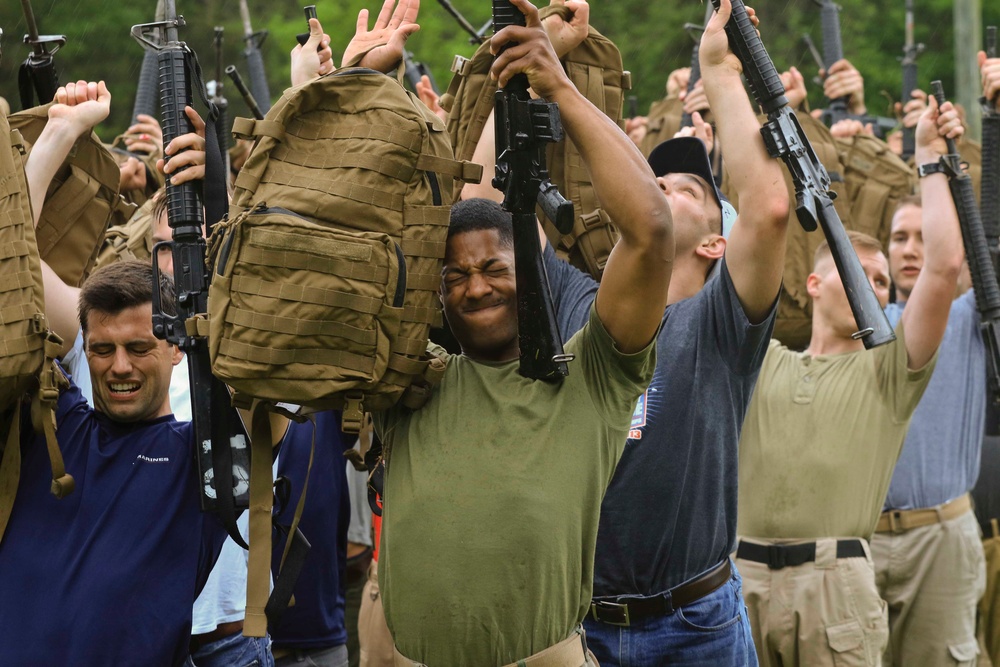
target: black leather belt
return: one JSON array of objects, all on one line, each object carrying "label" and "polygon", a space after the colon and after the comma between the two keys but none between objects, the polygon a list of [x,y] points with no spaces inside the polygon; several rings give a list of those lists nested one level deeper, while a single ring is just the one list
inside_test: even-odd
[{"label": "black leather belt", "polygon": [[[735,557],[768,565],[769,569],[778,570],[792,566],[797,566],[809,562],[814,562],[816,558],[816,542],[809,543],[782,545],[766,545],[740,541]],[[844,558],[867,557],[864,548],[860,540],[855,539],[837,540],[836,555],[838,559]]]},{"label": "black leather belt", "polygon": [[732,576],[731,562],[728,558],[706,572],[663,593],[652,597],[635,598],[631,597],[621,597],[610,600],[605,599],[592,601],[590,614],[593,619],[605,623],[622,626],[630,625],[631,620],[654,616],[671,615],[675,610],[692,603],[715,591],[727,582]]}]

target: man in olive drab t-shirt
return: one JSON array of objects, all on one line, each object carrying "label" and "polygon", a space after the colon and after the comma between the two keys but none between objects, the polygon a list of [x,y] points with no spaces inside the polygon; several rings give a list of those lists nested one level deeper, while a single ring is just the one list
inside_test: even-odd
[{"label": "man in olive drab t-shirt", "polygon": [[[814,308],[810,346],[800,354],[772,341],[744,426],[741,441],[737,564],[744,576],[744,590],[761,665],[821,666],[839,664],[880,665],[888,634],[884,603],[878,596],[867,540],[873,533],[911,415],[929,379],[938,346],[942,340],[963,257],[961,237],[945,174],[936,172],[921,179],[925,202],[922,225],[927,250],[924,267],[905,307],[893,342],[867,352],[852,335],[856,329],[842,282],[827,246],[820,246],[807,286]],[[961,135],[960,120],[950,103],[939,111],[933,103],[918,125],[916,155],[920,164],[936,163],[946,150],[943,137]],[[877,240],[852,231],[851,239],[863,267],[883,306],[889,297],[888,263]]]},{"label": "man in olive drab t-shirt", "polygon": [[442,274],[441,297],[448,322],[463,351],[451,357],[443,380],[428,404],[413,413],[398,408],[378,416],[375,425],[388,450],[379,569],[386,619],[397,647],[397,664],[458,665],[505,665],[543,653],[547,664],[577,667],[588,663],[579,626],[590,604],[594,552],[601,498],[623,449],[635,402],[651,377],[655,359],[653,343],[667,299],[674,248],[670,210],[641,154],[616,124],[585,99],[566,76],[532,5],[525,0],[512,1],[526,16],[527,27],[509,26],[493,37],[493,50],[513,42],[517,44],[499,55],[492,70],[502,88],[515,73],[525,73],[536,95],[559,104],[564,128],[586,163],[605,210],[621,224],[621,238],[610,256],[588,326],[564,346],[577,357],[561,384],[527,380],[518,373],[516,288],[508,217],[493,203],[475,200],[454,207]]}]

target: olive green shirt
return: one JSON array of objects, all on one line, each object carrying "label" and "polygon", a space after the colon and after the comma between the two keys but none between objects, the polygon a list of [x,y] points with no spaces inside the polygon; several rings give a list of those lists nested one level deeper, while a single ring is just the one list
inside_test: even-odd
[{"label": "olive green shirt", "polygon": [[777,539],[783,538],[856,537],[869,539],[875,528],[912,415],[930,379],[937,356],[921,370],[908,370],[902,321],[896,328],[896,341],[872,349],[844,354],[812,356],[790,350],[772,339],[745,421],[739,447],[738,534],[742,537]]},{"label": "olive green shirt", "polygon": [[482,363],[461,355],[450,356],[443,380],[428,404],[413,413],[399,407],[377,416],[376,429],[389,449],[378,574],[386,619],[400,653],[433,667],[503,665],[521,659],[566,639],[587,613],[591,601],[594,553],[602,498],[623,450],[636,401],[651,379],[655,363],[655,344],[634,355],[620,354],[592,308],[589,323],[566,343],[565,350],[576,355],[567,378],[560,383],[527,380],[518,374],[518,362]]}]

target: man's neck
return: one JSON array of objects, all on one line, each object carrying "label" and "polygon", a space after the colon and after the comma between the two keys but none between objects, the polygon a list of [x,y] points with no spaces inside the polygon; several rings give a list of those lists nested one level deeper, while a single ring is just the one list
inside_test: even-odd
[{"label": "man's neck", "polygon": [[862,341],[843,334],[819,321],[814,314],[812,322],[812,332],[810,342],[804,353],[813,356],[842,354],[863,351],[865,346]]},{"label": "man's neck", "polygon": [[674,268],[672,272],[668,292],[668,306],[680,301],[694,296],[705,286],[708,269],[706,263],[694,254],[676,258]]}]

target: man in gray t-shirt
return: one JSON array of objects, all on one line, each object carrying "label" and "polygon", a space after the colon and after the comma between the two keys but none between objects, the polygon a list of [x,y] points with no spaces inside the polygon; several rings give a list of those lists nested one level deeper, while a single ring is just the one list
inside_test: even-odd
[{"label": "man in gray t-shirt", "polygon": [[[951,665],[975,659],[978,650],[975,636],[976,606],[985,589],[985,565],[977,521],[971,509],[968,493],[978,478],[985,415],[986,389],[985,353],[973,291],[969,290],[953,302],[931,380],[914,414],[871,545],[880,595],[889,605],[890,639],[885,661],[888,666]],[[920,227],[922,207],[918,196],[903,200],[893,219],[889,245],[890,272],[899,300],[885,309],[892,325],[896,325],[923,265],[924,250]]]}]

